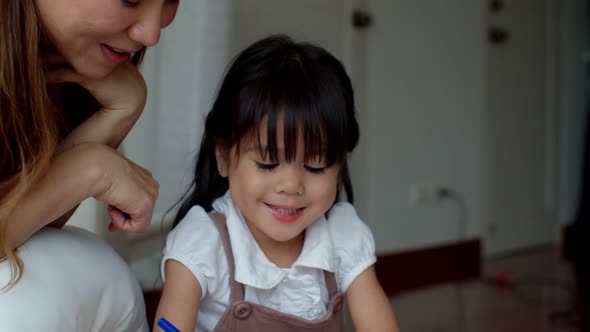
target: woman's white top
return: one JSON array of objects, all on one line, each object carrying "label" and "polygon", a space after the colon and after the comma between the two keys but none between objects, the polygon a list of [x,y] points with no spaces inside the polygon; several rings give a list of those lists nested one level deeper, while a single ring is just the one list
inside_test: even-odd
[{"label": "woman's white top", "polygon": [[[11,290],[0,294],[0,331],[14,331],[33,332],[40,331],[129,332],[150,332],[147,322],[144,299],[139,283],[129,267],[110,245],[89,232],[67,226],[62,231],[46,227],[38,232],[18,248],[18,252],[25,265],[23,277]],[[10,278],[11,270],[8,260],[0,263],[0,287],[6,285]]]}]

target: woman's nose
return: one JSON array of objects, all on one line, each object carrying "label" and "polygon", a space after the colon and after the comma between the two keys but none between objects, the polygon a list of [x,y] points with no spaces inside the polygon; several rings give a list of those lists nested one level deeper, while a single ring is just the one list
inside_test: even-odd
[{"label": "woman's nose", "polygon": [[130,38],[145,46],[153,46],[159,42],[161,30],[171,24],[175,16],[178,4],[177,2],[169,3],[171,2],[166,2],[165,4],[159,7],[148,7],[142,12],[138,20],[130,29]]},{"label": "woman's nose", "polygon": [[155,26],[151,24],[147,24],[143,21],[139,22],[133,26],[130,33],[131,39],[145,46],[153,46],[159,42],[160,34],[160,27],[155,28]]}]

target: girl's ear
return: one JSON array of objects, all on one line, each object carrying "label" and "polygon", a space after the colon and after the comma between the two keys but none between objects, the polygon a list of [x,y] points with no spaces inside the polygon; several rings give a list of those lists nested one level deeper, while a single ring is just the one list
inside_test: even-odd
[{"label": "girl's ear", "polygon": [[226,156],[227,154],[225,150],[218,145],[216,145],[215,152],[216,161],[217,167],[219,174],[223,177],[227,177],[228,175],[228,161],[226,160]]}]

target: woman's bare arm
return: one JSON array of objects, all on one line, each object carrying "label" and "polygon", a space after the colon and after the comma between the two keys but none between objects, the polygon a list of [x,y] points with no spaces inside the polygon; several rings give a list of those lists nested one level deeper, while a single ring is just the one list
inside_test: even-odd
[{"label": "woman's bare arm", "polygon": [[[146,83],[134,64],[128,62],[119,66],[108,76],[99,80],[88,80],[71,69],[62,69],[50,72],[48,77],[52,83],[67,82],[74,82],[83,86],[98,100],[102,107],[72,131],[60,144],[59,149],[64,150],[83,143],[97,143],[104,144],[117,149],[128,134],[142,113],[146,102]],[[60,228],[64,226],[77,209],[78,205],[74,207],[49,224],[50,227]],[[62,57],[57,57],[54,61],[65,61]]]},{"label": "woman's bare arm", "polygon": [[16,206],[11,216],[7,232],[8,241],[15,247],[21,244],[42,228],[65,214],[87,198],[92,197],[125,211],[131,215],[131,220],[127,220],[121,215],[111,212],[111,218],[116,227],[128,231],[142,231],[149,223],[158,190],[158,185],[149,172],[126,159],[113,149],[104,145],[103,144],[81,144],[61,152],[54,157],[46,174],[39,182],[35,184]]}]

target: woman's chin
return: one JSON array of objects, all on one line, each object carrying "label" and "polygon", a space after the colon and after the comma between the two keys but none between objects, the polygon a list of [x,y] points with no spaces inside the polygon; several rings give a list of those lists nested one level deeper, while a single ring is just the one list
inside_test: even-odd
[{"label": "woman's chin", "polygon": [[83,65],[74,66],[74,70],[79,74],[84,77],[91,80],[99,80],[104,78],[114,71],[115,66],[95,65],[85,64],[81,64]]}]

